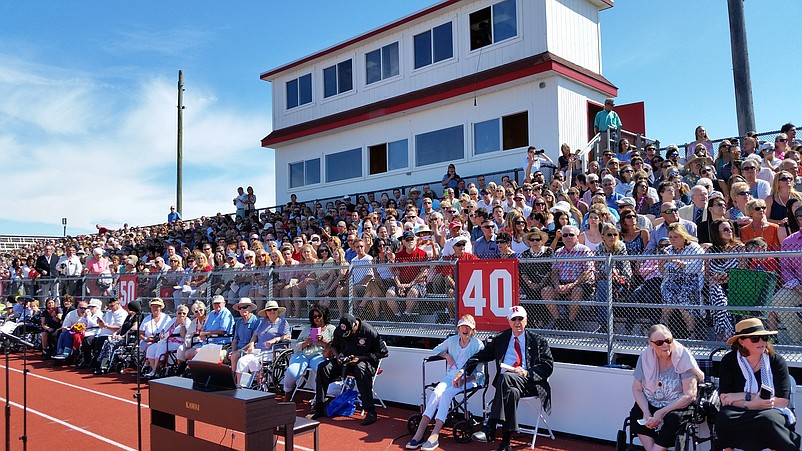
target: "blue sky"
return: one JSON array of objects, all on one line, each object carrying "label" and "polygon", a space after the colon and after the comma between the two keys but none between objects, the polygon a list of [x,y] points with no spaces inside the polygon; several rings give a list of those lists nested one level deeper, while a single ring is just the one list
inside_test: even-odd
[{"label": "blue sky", "polygon": [[[434,0],[251,1],[220,4],[207,1],[75,2],[44,0],[35,2],[3,2],[0,8],[0,168],[6,188],[0,199],[0,234],[62,234],[61,217],[68,217],[68,234],[92,232],[96,223],[111,227],[162,222],[175,198],[176,85],[178,69],[184,70],[184,217],[232,211],[236,186],[254,186],[259,206],[273,205],[273,153],[259,146],[260,139],[271,131],[271,85],[258,79],[260,73],[329,46],[430,5]],[[647,133],[665,143],[691,141],[695,125],[704,124],[713,138],[737,133],[726,0],[619,0],[614,8],[602,12],[603,74],[619,87],[618,103],[646,101]],[[794,25],[802,19],[802,4],[797,0],[745,1],[757,130],[773,130],[789,120],[799,124],[802,99],[795,60],[802,41]]]}]

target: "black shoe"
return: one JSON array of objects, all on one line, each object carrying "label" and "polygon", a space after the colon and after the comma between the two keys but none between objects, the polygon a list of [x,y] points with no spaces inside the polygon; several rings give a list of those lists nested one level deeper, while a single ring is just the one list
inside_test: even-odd
[{"label": "black shoe", "polygon": [[501,443],[500,443],[497,449],[497,451],[510,451],[511,449],[510,442],[503,442]]},{"label": "black shoe", "polygon": [[326,416],[326,413],[324,409],[315,409],[313,413],[306,418],[308,418],[314,420],[318,420],[318,419]]},{"label": "black shoe", "polygon": [[361,423],[362,426],[367,426],[372,424],[376,422],[377,421],[377,417],[376,413],[366,413],[365,417]]}]

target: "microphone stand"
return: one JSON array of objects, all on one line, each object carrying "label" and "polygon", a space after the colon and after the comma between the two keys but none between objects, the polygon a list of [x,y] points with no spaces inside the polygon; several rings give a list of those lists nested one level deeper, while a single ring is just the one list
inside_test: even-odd
[{"label": "microphone stand", "polygon": [[11,409],[10,400],[10,383],[9,376],[10,372],[9,357],[11,342],[15,342],[23,346],[24,369],[23,374],[23,434],[20,438],[23,442],[23,449],[27,449],[27,371],[27,363],[25,359],[25,350],[29,347],[33,347],[33,344],[6,332],[0,331],[0,335],[3,339],[3,343],[5,358],[5,375],[6,389],[5,396],[6,400],[5,407],[5,450],[10,451],[11,448],[10,443]]},{"label": "microphone stand", "polygon": [[138,332],[143,318],[143,312],[137,313],[136,328],[135,332],[136,336],[135,347],[136,345],[136,391],[133,396],[137,402],[137,433],[138,445],[137,450],[142,451],[142,404],[141,397],[142,399],[141,388],[141,370],[142,366]]}]

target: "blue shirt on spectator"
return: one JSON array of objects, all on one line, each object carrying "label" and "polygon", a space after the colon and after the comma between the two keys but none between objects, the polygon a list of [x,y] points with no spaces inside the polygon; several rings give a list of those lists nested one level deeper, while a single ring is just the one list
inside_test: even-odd
[{"label": "blue shirt on spectator", "polygon": [[489,240],[485,240],[484,236],[475,241],[473,246],[474,254],[480,258],[487,259],[499,258],[499,251],[497,243],[495,241],[496,237],[494,233]]},{"label": "blue shirt on spectator", "polygon": [[271,322],[269,318],[265,317],[260,322],[256,332],[257,334],[257,341],[255,347],[262,350],[266,349],[265,344],[266,342],[275,338],[289,334],[290,332],[289,324],[284,317],[279,317],[275,323]]},{"label": "blue shirt on spectator", "polygon": [[[228,335],[232,334],[233,330],[234,322],[233,316],[229,310],[223,307],[218,314],[213,309],[208,315],[208,317],[203,329],[205,331],[223,330]],[[206,341],[209,343],[231,343],[231,337],[224,337],[222,338],[210,338]]]},{"label": "blue shirt on spectator", "polygon": [[242,318],[237,319],[234,328],[234,337],[237,341],[237,349],[240,349],[248,344],[259,325],[259,319],[257,315],[251,314],[247,322]]}]

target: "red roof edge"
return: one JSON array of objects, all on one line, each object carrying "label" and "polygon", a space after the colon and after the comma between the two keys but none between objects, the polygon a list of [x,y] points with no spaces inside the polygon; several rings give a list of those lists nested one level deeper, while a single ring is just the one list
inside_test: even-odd
[{"label": "red roof edge", "polygon": [[268,147],[272,145],[314,135],[320,133],[413,109],[534,75],[552,70],[561,75],[598,90],[611,97],[617,96],[618,89],[603,76],[547,52],[540,54],[443,83],[317,119],[276,130],[261,140],[262,147]]}]

